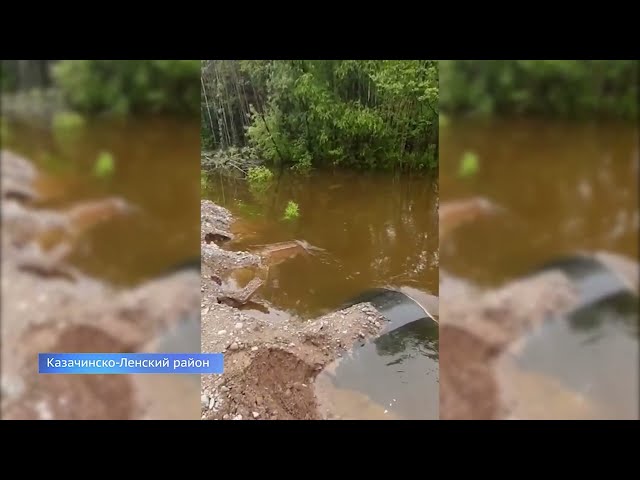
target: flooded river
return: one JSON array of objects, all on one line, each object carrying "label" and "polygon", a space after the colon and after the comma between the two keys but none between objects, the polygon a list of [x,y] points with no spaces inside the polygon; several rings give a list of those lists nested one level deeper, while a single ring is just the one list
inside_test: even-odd
[{"label": "flooded river", "polygon": [[[186,259],[199,256],[199,124],[184,118],[156,117],[116,120],[106,119],[93,120],[77,128],[63,130],[51,128],[43,122],[8,122],[8,142],[3,146],[32,160],[49,177],[41,186],[46,199],[42,206],[49,208],[62,208],[80,201],[118,195],[141,208],[140,213],[128,218],[105,223],[87,233],[71,261],[86,273],[117,284],[130,285],[149,278]],[[103,152],[109,154],[114,162],[111,173],[100,176],[95,174],[96,163]]]},{"label": "flooded river", "polygon": [[[438,295],[438,236],[437,189],[433,180],[423,175],[401,176],[356,172],[315,172],[306,178],[284,173],[266,194],[252,193],[245,182],[213,174],[208,181],[203,196],[231,210],[238,221],[233,228],[241,230],[242,236],[232,249],[241,250],[252,246],[298,239],[325,250],[327,255],[301,256],[286,261],[271,270],[266,283],[261,290],[261,296],[275,307],[304,318],[310,318],[333,310],[352,297],[370,288],[388,286],[412,286],[429,293]],[[289,220],[282,219],[289,200],[296,202],[299,208],[299,217]]]},{"label": "flooded river", "polygon": [[[155,278],[188,259],[199,259],[200,251],[199,207],[200,203],[199,123],[184,118],[147,117],[119,119],[96,119],[73,128],[55,128],[45,120],[37,119],[2,123],[7,140],[2,146],[34,162],[43,176],[36,186],[43,198],[36,208],[63,210],[83,202],[114,196],[120,197],[136,207],[135,213],[103,223],[83,234],[77,243],[70,261],[77,269],[106,283],[126,289]],[[167,419],[182,418],[200,418],[198,396],[200,388],[199,376],[136,375],[131,378],[138,387],[137,401],[147,418]],[[3,338],[10,346],[25,326],[41,317],[22,312],[29,306],[50,308],[49,316],[42,315],[49,322],[66,321],[64,311],[59,313],[58,290],[38,284],[47,280],[26,275],[22,284],[31,288],[6,290],[3,281]],[[54,382],[38,388],[55,405],[68,401],[67,394],[91,398],[81,375],[67,384],[66,391],[58,397]],[[199,315],[192,319],[197,325],[188,344],[175,341],[171,336],[156,339],[157,344],[147,346],[162,351],[192,351],[200,349]],[[102,413],[99,407],[83,410],[89,400],[78,400],[78,409],[56,414],[66,418],[132,415],[119,412]],[[125,394],[114,389],[115,401],[105,394],[104,380],[98,380],[100,388],[96,387],[100,401],[116,405],[130,401]],[[18,385],[18,367],[3,361],[3,380],[7,378]],[[93,340],[84,338],[74,347],[84,351]],[[149,297],[153,291],[145,296],[152,305],[162,305],[162,298]],[[101,298],[90,297],[86,300],[100,305]],[[51,418],[52,413],[48,410],[38,418]],[[200,302],[197,296],[192,310],[196,312]],[[69,312],[74,313],[75,305],[68,304]],[[71,298],[84,302],[80,294]]]},{"label": "flooded river", "polygon": [[[204,196],[230,209],[238,220],[235,229],[241,237],[231,248],[241,250],[256,245],[299,239],[326,251],[321,255],[295,257],[272,268],[260,295],[272,307],[302,320],[335,310],[361,296],[370,297],[372,289],[387,287],[403,292],[398,298],[401,305],[391,313],[393,321],[378,339],[354,347],[349,354],[335,362],[318,376],[316,389],[322,408],[329,411],[328,417],[353,419],[438,418],[438,379],[437,324],[425,312],[437,317],[438,271],[438,203],[437,182],[424,175],[394,175],[374,173],[320,171],[304,177],[283,173],[267,194],[252,191],[244,182],[213,174],[207,180]],[[299,217],[288,220],[282,217],[289,200],[298,203]]]},{"label": "flooded river", "polygon": [[[482,195],[507,209],[505,214],[495,219],[473,222],[464,226],[441,247],[444,268],[452,273],[485,285],[497,284],[533,269],[555,257],[581,249],[602,249],[637,258],[639,221],[638,200],[639,150],[638,131],[635,126],[622,124],[580,125],[540,121],[504,120],[484,123],[454,122],[442,129],[440,173],[441,201],[445,202],[473,195]],[[465,178],[458,176],[459,165],[466,152],[474,153],[478,159],[478,170],[476,175]]]},{"label": "flooded river", "polygon": [[[578,251],[603,250],[637,260],[640,217],[638,206],[638,181],[640,156],[637,126],[622,124],[573,124],[531,120],[500,120],[488,122],[453,121],[441,131],[440,182],[443,202],[480,195],[505,208],[498,216],[483,218],[462,226],[441,242],[442,270],[481,286],[495,286],[528,273],[542,265]],[[542,382],[530,383],[531,375],[541,374],[598,407],[587,409],[581,418],[638,418],[638,296],[632,292],[613,291],[606,295],[592,291],[595,303],[556,323],[548,323],[528,339],[517,358],[517,365],[529,381],[513,380],[517,396],[524,402],[520,411],[536,411],[535,418],[562,418],[561,411],[568,411],[566,402],[554,405],[546,399]],[[478,168],[475,175],[462,176],[459,169],[462,158],[476,155]]]}]

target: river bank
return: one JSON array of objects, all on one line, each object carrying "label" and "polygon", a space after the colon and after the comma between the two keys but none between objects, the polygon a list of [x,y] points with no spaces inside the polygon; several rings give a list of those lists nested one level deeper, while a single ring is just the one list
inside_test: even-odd
[{"label": "river bank", "polygon": [[206,234],[214,229],[232,237],[233,218],[230,212],[208,200],[203,200],[201,208],[202,238],[202,305],[202,352],[223,352],[225,356],[224,375],[205,375],[202,380],[201,407],[203,419],[318,419],[331,417],[331,412],[321,412],[313,386],[314,379],[328,364],[344,355],[355,343],[377,336],[387,321],[369,304],[360,304],[306,321],[295,318],[258,318],[250,313],[218,302],[219,298],[227,294],[229,275],[238,268],[259,267],[263,260],[259,256],[245,251],[234,251],[205,241]]},{"label": "river bank", "polygon": [[[89,274],[72,261],[72,254],[87,244],[84,234],[66,236],[62,232],[75,225],[76,212],[83,211],[83,231],[118,220],[124,223],[135,221],[135,216],[106,211],[113,202],[100,196],[55,207],[40,199],[37,180],[46,175],[27,159],[3,149],[0,153],[2,164],[2,390],[2,419],[146,419],[197,418],[197,387],[171,376],[160,376],[152,382],[144,375],[38,375],[37,354],[41,352],[153,352],[155,341],[190,317],[196,317],[199,298],[197,270],[185,270],[153,278],[128,287],[119,287],[99,277]],[[42,246],[41,241],[53,233],[58,245],[50,249]],[[182,391],[179,402],[174,395]]]}]

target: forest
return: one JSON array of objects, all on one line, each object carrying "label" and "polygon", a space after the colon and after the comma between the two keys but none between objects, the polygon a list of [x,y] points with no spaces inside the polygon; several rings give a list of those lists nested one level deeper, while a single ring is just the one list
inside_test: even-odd
[{"label": "forest", "polygon": [[53,90],[56,96],[67,108],[79,113],[88,115],[109,113],[123,115],[153,113],[161,113],[195,115],[199,108],[200,87],[197,82],[200,66],[199,60],[4,60],[0,66],[0,86],[5,94],[29,93],[35,97],[39,92]]},{"label": "forest", "polygon": [[440,62],[441,96],[440,100],[442,112],[450,115],[473,114],[482,116],[495,115],[518,115],[556,117],[570,119],[601,118],[633,120],[638,118],[639,90],[639,69],[637,60],[450,60]]},{"label": "forest", "polygon": [[438,62],[434,60],[263,60],[256,61],[204,60],[201,71],[201,140],[204,151],[216,152],[216,158],[223,163],[226,158],[256,158],[279,168],[290,167],[298,171],[307,171],[312,168],[341,167],[374,170],[434,170],[438,163]]}]

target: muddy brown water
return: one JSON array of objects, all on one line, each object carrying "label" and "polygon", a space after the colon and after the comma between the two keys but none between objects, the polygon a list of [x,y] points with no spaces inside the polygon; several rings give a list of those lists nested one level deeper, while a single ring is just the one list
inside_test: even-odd
[{"label": "muddy brown water", "polygon": [[[266,282],[260,291],[260,296],[275,307],[305,318],[310,318],[333,310],[349,299],[371,288],[390,285],[409,286],[437,295],[438,289],[438,241],[437,190],[433,179],[423,175],[403,176],[357,172],[314,172],[305,178],[284,172],[266,194],[254,193],[244,181],[214,174],[210,175],[204,193],[205,197],[231,210],[237,220],[234,229],[241,229],[241,236],[230,248],[241,250],[257,245],[300,239],[325,250],[325,254],[296,256],[271,268]],[[290,199],[299,205],[299,217],[288,221],[283,219],[285,209]]]},{"label": "muddy brown water", "polygon": [[[237,220],[235,228],[240,237],[229,248],[243,250],[252,246],[298,239],[325,250],[322,254],[291,258],[271,268],[259,295],[271,310],[305,319],[333,311],[373,288],[390,287],[402,291],[437,313],[438,275],[438,197],[436,180],[425,175],[397,175],[357,172],[335,172],[319,171],[303,177],[284,172],[266,193],[255,192],[243,181],[215,174],[208,175],[204,193],[206,197],[230,209]],[[334,417],[359,419],[368,418],[437,418],[438,391],[437,382],[437,327],[432,324],[400,322],[376,340],[355,346],[351,353],[333,364],[319,376],[316,387],[322,404]],[[285,208],[290,199],[298,204],[300,216],[290,220],[283,220]],[[412,320],[420,320],[424,313],[419,307],[409,311]]]},{"label": "muddy brown water", "polygon": [[[443,202],[480,194],[507,209],[501,214],[464,225],[441,243],[442,268],[458,277],[483,286],[495,286],[529,273],[547,263],[580,250],[605,250],[637,260],[640,216],[638,204],[638,186],[640,155],[637,125],[606,123],[576,124],[520,119],[510,119],[487,122],[452,120],[441,132],[440,182]],[[627,294],[621,297],[606,295],[590,307],[560,322],[548,323],[524,342],[525,347],[518,358],[518,369],[535,374],[542,374],[597,405],[597,414],[589,413],[585,417],[614,418],[638,418],[638,367],[639,363],[637,295]],[[529,385],[523,395],[529,407],[542,405],[542,418],[556,418],[566,405],[545,405],[544,388],[537,391]],[[477,174],[466,178],[458,175],[458,167],[466,152],[476,153],[479,163]],[[603,294],[603,276],[593,276],[593,285]]]},{"label": "muddy brown water", "polygon": [[[146,117],[117,120],[109,119],[92,120],[75,130],[57,131],[41,120],[8,121],[8,141],[1,146],[32,160],[45,177],[37,185],[44,198],[39,207],[57,209],[63,209],[79,202],[117,195],[138,207],[141,211],[131,216],[104,223],[84,234],[70,260],[78,269],[98,279],[125,289],[166,273],[177,264],[200,256],[200,204],[199,123],[188,118]],[[139,387],[148,418],[168,419],[179,418],[200,418],[199,392],[200,386],[199,376],[137,375],[133,377]],[[150,347],[165,351],[200,350],[199,327],[192,342],[175,342],[171,334]],[[111,175],[101,178],[94,174],[94,165],[101,152],[108,152],[113,158],[115,167]],[[194,312],[198,312],[198,305],[193,305]]]},{"label": "muddy brown water", "polygon": [[[120,196],[141,208],[141,212],[129,217],[105,223],[87,233],[72,259],[73,264],[87,273],[115,284],[129,285],[148,279],[189,258],[199,256],[199,207],[200,201],[199,124],[187,118],[159,117],[104,119],[89,121],[78,129],[62,131],[53,129],[43,121],[7,121],[9,131],[8,140],[3,146],[32,160],[47,176],[39,186],[45,198],[42,207],[63,208],[76,202],[114,195]],[[100,179],[93,172],[95,163],[101,152],[108,152],[113,158],[115,166],[112,175]]]}]

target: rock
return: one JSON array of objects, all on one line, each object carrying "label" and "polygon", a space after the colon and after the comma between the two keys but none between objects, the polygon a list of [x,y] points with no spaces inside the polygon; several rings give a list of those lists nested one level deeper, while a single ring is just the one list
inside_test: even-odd
[{"label": "rock", "polygon": [[251,351],[255,351],[254,352],[258,350],[258,348],[259,347],[255,346],[251,348]]},{"label": "rock", "polygon": [[235,324],[234,328],[237,330],[238,330],[242,329],[243,325],[243,323],[239,322]]},{"label": "rock", "polygon": [[218,335],[225,335],[227,333],[226,330],[220,330],[219,332],[218,330]]},{"label": "rock", "polygon": [[205,394],[201,395],[201,403],[202,407],[208,407],[210,401],[209,397]]},{"label": "rock", "polygon": [[242,420],[243,418],[241,414],[239,414],[235,416],[234,419],[235,420]]},{"label": "rock", "polygon": [[239,348],[239,347],[238,343],[234,342],[230,345],[229,349],[233,351],[237,351]]},{"label": "rock", "polygon": [[253,419],[254,418],[258,418],[260,416],[259,412],[254,412],[256,411],[252,412]]},{"label": "rock", "polygon": [[261,396],[257,396],[255,400],[256,405],[260,406],[263,402],[263,398]]},{"label": "rock", "polygon": [[225,385],[224,385],[220,387],[220,390],[223,392],[228,392],[229,390],[229,388]]},{"label": "rock", "polygon": [[224,419],[222,420],[228,420],[230,418],[229,414],[224,414],[222,418]]},{"label": "rock", "polygon": [[214,409],[215,405],[215,399],[213,398],[211,398],[209,404],[209,409]]}]

